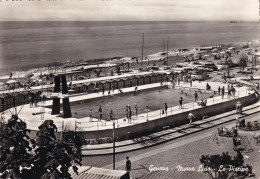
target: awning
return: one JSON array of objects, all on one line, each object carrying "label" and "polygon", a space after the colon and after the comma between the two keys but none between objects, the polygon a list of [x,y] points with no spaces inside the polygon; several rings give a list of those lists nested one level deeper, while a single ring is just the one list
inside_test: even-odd
[{"label": "awning", "polygon": [[81,87],[85,84],[76,84],[76,87]]},{"label": "awning", "polygon": [[9,84],[18,83],[16,80],[9,80],[5,83]]}]

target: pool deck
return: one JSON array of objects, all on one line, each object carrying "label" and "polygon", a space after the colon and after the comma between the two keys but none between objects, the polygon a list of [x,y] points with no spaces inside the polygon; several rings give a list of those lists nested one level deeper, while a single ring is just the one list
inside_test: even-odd
[{"label": "pool deck", "polygon": [[[53,120],[58,128],[59,133],[62,129],[62,122],[65,130],[88,131],[93,131],[111,129],[113,128],[113,122],[103,120],[99,123],[98,119],[93,118],[91,123],[89,117],[79,118],[75,118],[73,117],[65,119],[58,115],[51,115],[51,109],[43,107],[45,111],[44,115],[39,114],[33,115],[33,113],[37,113],[41,112],[40,102],[38,107],[34,107],[30,108],[29,104],[17,107],[17,112],[19,112],[20,110],[19,117],[27,123],[27,128],[31,130],[38,130],[38,126],[43,123],[44,120]],[[129,124],[125,118],[117,119],[116,122],[116,128],[128,126],[147,122],[147,118],[149,121],[158,119],[165,115],[161,115],[161,110],[157,110],[153,111],[149,111],[148,113],[145,111],[137,116],[133,116],[131,125]],[[225,89],[227,89],[228,83],[213,82],[199,82],[195,81],[190,88],[190,83],[185,83],[181,82],[180,85],[176,85],[175,88],[183,88],[191,90],[205,90],[206,92],[214,94],[212,90],[217,91],[219,86],[225,86]],[[235,84],[236,91],[236,95],[232,96],[225,94],[223,100],[221,96],[216,96],[216,95],[212,98],[207,99],[207,106],[231,100],[231,99],[243,97],[254,92],[249,90],[249,88],[245,86],[241,87],[237,87]],[[197,103],[193,102],[189,103],[184,103],[184,108],[180,110],[178,106],[168,106],[168,116],[184,112],[195,109],[202,108]],[[108,95],[108,91],[104,95],[101,93],[94,93],[82,95],[72,96],[70,98],[70,102],[78,101],[82,101],[94,98],[102,97]],[[159,87],[162,85],[159,83],[153,84],[138,86],[138,90],[142,90],[152,88]],[[10,109],[5,111],[3,115],[6,120],[10,118],[11,113],[15,113],[15,109]],[[134,87],[122,89],[124,93],[130,92],[134,92]],[[207,83],[210,85],[212,89],[211,91],[206,91],[205,88]],[[52,100],[50,100],[45,102],[44,106],[52,105]],[[116,89],[112,95],[115,95],[121,93]],[[178,98],[175,99],[178,100]]]}]

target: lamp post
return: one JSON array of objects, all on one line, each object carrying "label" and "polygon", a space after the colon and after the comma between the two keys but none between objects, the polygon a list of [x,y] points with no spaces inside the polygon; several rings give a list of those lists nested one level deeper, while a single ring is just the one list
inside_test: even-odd
[{"label": "lamp post", "polygon": [[113,120],[113,170],[115,170],[115,120]]},{"label": "lamp post", "polygon": [[112,135],[113,139],[113,170],[115,170],[115,115],[114,115],[112,110],[111,109],[110,116],[110,120],[114,121],[113,122],[113,137]]}]

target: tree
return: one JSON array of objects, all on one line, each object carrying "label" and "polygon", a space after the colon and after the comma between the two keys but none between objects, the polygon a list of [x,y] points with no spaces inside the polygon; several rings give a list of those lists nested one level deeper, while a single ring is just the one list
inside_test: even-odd
[{"label": "tree", "polygon": [[[65,139],[60,141],[56,140],[55,131],[57,131],[57,127],[55,125],[52,120],[47,120],[39,127],[39,131],[37,133],[37,139],[35,140],[33,139],[29,141],[29,136],[25,133],[29,132],[26,128],[26,124],[22,121],[16,116],[9,120],[7,124],[1,124],[1,128],[3,131],[1,134],[1,140],[5,149],[6,150],[1,150],[1,163],[5,164],[1,166],[1,173],[4,174],[0,177],[9,178],[9,177],[18,178],[71,178],[69,171],[70,166],[77,174],[77,165],[81,165],[81,154],[80,150],[81,146],[79,138],[77,134],[73,132],[66,133]],[[12,147],[12,153],[8,148]]]},{"label": "tree", "polygon": [[0,161],[1,165],[0,168],[0,172],[3,174],[0,177],[7,178],[17,178],[21,176],[22,174],[22,169],[30,166],[30,162],[31,154],[29,153],[32,149],[29,142],[29,136],[26,134],[30,132],[30,131],[26,129],[26,123],[20,120],[17,115],[13,115],[8,121],[8,123],[1,122],[0,125],[1,132],[0,133],[0,146],[1,144],[0,153]]},{"label": "tree", "polygon": [[240,176],[252,176],[252,167],[249,165],[244,165],[244,160],[240,150],[238,150],[236,156],[232,157],[230,156],[228,152],[221,153],[223,154],[221,155],[202,155],[200,159],[200,163],[201,162],[204,169],[203,171],[210,174],[213,179],[225,179],[234,178]]}]

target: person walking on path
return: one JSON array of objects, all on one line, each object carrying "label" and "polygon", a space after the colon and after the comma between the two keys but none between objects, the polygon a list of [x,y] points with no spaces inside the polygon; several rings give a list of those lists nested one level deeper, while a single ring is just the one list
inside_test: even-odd
[{"label": "person walking on path", "polygon": [[183,109],[183,99],[184,98],[180,97],[179,102],[179,108],[182,109]]},{"label": "person walking on path", "polygon": [[192,79],[190,79],[190,87],[192,87]]},{"label": "person walking on path", "polygon": [[190,122],[188,123],[190,124],[194,121],[192,120],[196,118],[195,117],[191,112],[191,110],[188,115],[188,118]]},{"label": "person walking on path", "polygon": [[130,162],[128,155],[126,158],[126,168],[125,166],[126,171],[130,172],[131,170],[131,160]]},{"label": "person walking on path", "polygon": [[221,95],[221,87],[219,85],[218,90],[218,94]]},{"label": "person walking on path", "polygon": [[100,104],[98,111],[99,117],[99,121],[103,120],[102,119],[102,108]]},{"label": "person walking on path", "polygon": [[197,102],[198,98],[198,94],[196,90],[194,94],[195,102]]},{"label": "person walking on path", "polygon": [[167,103],[165,103],[165,107],[164,108],[166,116],[167,116],[167,111],[168,107]]},{"label": "person walking on path", "polygon": [[242,114],[242,105],[240,101],[239,100],[236,104],[236,113]]}]

